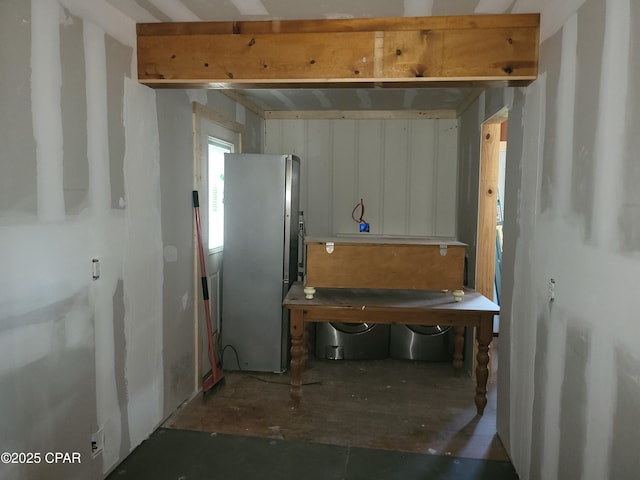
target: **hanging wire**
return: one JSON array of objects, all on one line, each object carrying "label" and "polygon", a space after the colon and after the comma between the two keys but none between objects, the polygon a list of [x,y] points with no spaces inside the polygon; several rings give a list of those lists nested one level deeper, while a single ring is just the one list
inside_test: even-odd
[{"label": "hanging wire", "polygon": [[[365,209],[362,197],[359,203],[355,206],[352,212],[352,218],[355,222],[360,224],[361,223],[366,222],[364,219],[364,213]],[[356,212],[360,207],[360,213],[359,218],[356,218]]]}]

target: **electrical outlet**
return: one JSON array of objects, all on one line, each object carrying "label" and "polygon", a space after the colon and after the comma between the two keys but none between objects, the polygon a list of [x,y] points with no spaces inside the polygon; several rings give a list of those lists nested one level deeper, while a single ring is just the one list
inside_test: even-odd
[{"label": "electrical outlet", "polygon": [[91,435],[91,450],[92,458],[94,458],[103,452],[104,446],[104,433],[103,429],[99,429],[98,431]]}]

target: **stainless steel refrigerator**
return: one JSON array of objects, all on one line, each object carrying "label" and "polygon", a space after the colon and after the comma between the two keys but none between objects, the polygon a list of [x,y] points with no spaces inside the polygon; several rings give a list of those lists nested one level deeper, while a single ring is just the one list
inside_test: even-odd
[{"label": "stainless steel refrigerator", "polygon": [[282,301],[290,286],[297,278],[298,264],[298,224],[300,159],[291,155],[241,154],[226,154],[224,172],[224,241],[222,267],[222,298],[221,343],[223,354],[223,369],[236,370],[281,372],[287,369],[289,356],[289,322],[288,311],[282,307]]}]

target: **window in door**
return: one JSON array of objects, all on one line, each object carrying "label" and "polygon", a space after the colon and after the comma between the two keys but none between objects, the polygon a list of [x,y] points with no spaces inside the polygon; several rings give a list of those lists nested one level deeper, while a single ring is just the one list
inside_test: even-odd
[{"label": "window in door", "polygon": [[225,153],[233,153],[235,148],[233,144],[214,137],[209,137],[208,142],[208,200],[209,226],[208,245],[210,253],[222,251],[224,240],[224,157]]}]

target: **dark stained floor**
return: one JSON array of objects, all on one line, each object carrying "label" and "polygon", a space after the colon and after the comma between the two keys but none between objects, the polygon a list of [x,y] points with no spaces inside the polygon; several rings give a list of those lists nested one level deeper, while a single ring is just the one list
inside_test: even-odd
[{"label": "dark stained floor", "polygon": [[507,455],[497,435],[495,426],[496,402],[497,355],[494,354],[488,388],[488,403],[483,416],[477,416],[474,402],[475,380],[465,375],[455,376],[450,364],[387,359],[376,361],[341,361],[317,360],[311,355],[303,379],[304,383],[302,403],[298,409],[292,409],[289,397],[289,375],[239,372],[227,372],[223,384],[204,396],[198,395],[165,423],[164,427],[280,439],[298,440],[335,445],[446,455],[480,459],[507,460]]},{"label": "dark stained floor", "polygon": [[[289,374],[226,372],[224,381],[204,396],[199,394],[177,411],[158,431],[115,470],[110,478],[199,479],[252,478],[361,479],[473,479],[514,480],[518,478],[497,435],[495,426],[496,402],[497,356],[494,348],[487,406],[483,417],[477,416],[474,400],[475,380],[466,375],[455,376],[450,364],[389,359],[373,361],[333,361],[310,358],[305,374],[302,403],[298,409],[292,408],[289,396]],[[147,455],[163,458],[152,466],[144,464]]]}]

